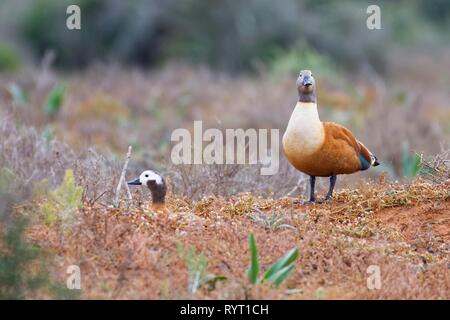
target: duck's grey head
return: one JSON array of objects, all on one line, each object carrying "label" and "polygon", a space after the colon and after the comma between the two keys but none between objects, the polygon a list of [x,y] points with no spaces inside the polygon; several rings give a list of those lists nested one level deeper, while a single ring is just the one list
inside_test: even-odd
[{"label": "duck's grey head", "polygon": [[310,70],[301,70],[296,83],[299,96],[299,101],[304,102],[316,102],[315,91],[315,80]]}]

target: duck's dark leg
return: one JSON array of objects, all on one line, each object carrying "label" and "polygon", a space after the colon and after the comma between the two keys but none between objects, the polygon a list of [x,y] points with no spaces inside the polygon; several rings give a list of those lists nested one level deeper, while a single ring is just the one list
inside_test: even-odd
[{"label": "duck's dark leg", "polygon": [[330,177],[330,183],[329,190],[326,196],[325,201],[330,200],[332,198],[333,192],[337,178],[337,177],[338,176],[334,175]]},{"label": "duck's dark leg", "polygon": [[316,177],[314,176],[310,176],[310,196],[309,203],[314,203],[315,201],[315,181]]}]

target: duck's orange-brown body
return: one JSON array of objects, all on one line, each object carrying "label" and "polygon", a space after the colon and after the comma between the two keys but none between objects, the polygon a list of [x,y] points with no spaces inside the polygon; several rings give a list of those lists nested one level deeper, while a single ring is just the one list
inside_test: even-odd
[{"label": "duck's orange-brown body", "polygon": [[364,155],[367,161],[371,162],[369,151],[360,143],[356,140],[351,132],[344,127],[334,123],[328,122],[323,122],[324,140],[321,146],[315,152],[306,155],[301,152],[289,152],[290,148],[284,148],[286,156],[291,164],[297,169],[311,176],[327,177],[340,174],[349,174],[362,170],[361,163],[359,156],[360,154]]},{"label": "duck's orange-brown body", "polygon": [[311,176],[328,177],[343,174],[349,174],[366,169],[362,166],[361,159],[362,156],[369,164],[372,162],[370,152],[364,145],[357,141],[351,132],[343,126],[330,122],[321,122],[318,117],[317,108],[315,103],[304,103],[298,102],[292,115],[285,134],[283,137],[283,147],[284,153],[289,162],[297,169]]}]

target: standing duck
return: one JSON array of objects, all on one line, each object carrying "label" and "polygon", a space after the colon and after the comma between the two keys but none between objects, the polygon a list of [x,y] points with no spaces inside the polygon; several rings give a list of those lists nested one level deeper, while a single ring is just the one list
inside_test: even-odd
[{"label": "standing duck", "polygon": [[155,211],[160,212],[166,212],[167,210],[165,206],[165,198],[167,189],[165,181],[163,177],[159,174],[152,170],[147,170],[142,172],[139,177],[133,180],[126,182],[130,185],[144,185],[148,187],[152,195],[152,204],[151,208]]},{"label": "standing duck", "polygon": [[290,119],[282,140],[284,153],[290,163],[298,170],[310,175],[310,196],[309,203],[315,203],[315,177],[330,177],[330,186],[325,201],[330,200],[332,196],[338,174],[349,174],[368,169],[379,164],[377,159],[362,143],[355,139],[354,135],[346,128],[338,124],[330,122],[321,122],[318,115],[315,82],[311,70],[302,70],[296,82],[299,98]]}]

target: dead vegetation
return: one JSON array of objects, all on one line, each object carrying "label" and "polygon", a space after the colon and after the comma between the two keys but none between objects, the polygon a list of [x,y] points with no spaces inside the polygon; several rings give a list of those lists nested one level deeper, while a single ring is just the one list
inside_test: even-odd
[{"label": "dead vegetation", "polygon": [[[121,210],[86,204],[76,214],[77,221],[63,239],[58,236],[58,225],[35,224],[27,230],[29,239],[59,257],[54,272],[60,279],[64,280],[64,265],[79,264],[83,275],[82,298],[147,298],[151,299],[214,298],[250,299],[261,298],[305,299],[330,298],[449,299],[450,279],[448,270],[450,203],[450,188],[446,185],[431,185],[427,182],[418,180],[408,186],[379,183],[368,184],[358,190],[345,190],[338,192],[336,199],[325,205],[302,206],[293,204],[293,197],[276,200],[254,197],[247,193],[229,200],[221,197],[210,197],[191,204],[171,195],[168,202],[170,213],[166,215],[156,215],[138,207]],[[256,235],[263,270],[296,244],[300,251],[297,267],[292,275],[278,288],[250,285],[246,277],[246,270],[250,261],[247,239],[250,230]],[[190,273],[198,262],[202,274],[213,274],[223,280],[216,282],[213,289],[206,284],[192,291]],[[379,265],[382,271],[382,289],[370,291],[366,285],[366,270],[369,265]],[[176,249],[180,245],[193,248],[190,253],[190,262]]]},{"label": "dead vegetation", "polygon": [[441,151],[441,153],[433,157],[425,157],[421,154],[421,173],[424,177],[426,179],[434,183],[450,183],[450,149]]},{"label": "dead vegetation", "polygon": [[[286,74],[275,76],[269,73],[254,77],[247,76],[233,77],[203,68],[194,68],[178,64],[172,64],[158,70],[148,71],[123,69],[113,66],[97,66],[78,74],[60,75],[46,69],[38,72],[25,72],[13,76],[0,78],[0,109],[9,112],[26,125],[36,127],[39,132],[45,132],[49,138],[56,138],[81,152],[94,146],[98,151],[122,155],[130,144],[134,147],[132,169],[138,170],[142,167],[154,167],[160,171],[169,171],[170,141],[171,132],[178,128],[192,129],[194,120],[202,120],[204,128],[278,129],[283,132],[296,99],[296,93],[293,85],[296,75]],[[439,152],[439,142],[448,142],[448,120],[450,115],[446,103],[450,97],[442,87],[414,93],[409,89],[417,86],[420,82],[414,83],[400,75],[411,73],[403,65],[393,58],[397,72],[388,75],[389,83],[366,73],[353,77],[341,75],[346,81],[338,82],[330,80],[325,74],[318,74],[321,119],[339,122],[348,127],[377,154],[382,154],[384,169],[395,178],[402,179],[404,174],[402,156],[404,144],[408,154],[422,153],[431,155]],[[64,98],[60,110],[50,118],[46,112],[45,103],[52,88],[65,84]],[[439,77],[440,73],[427,62],[426,66],[421,77]],[[444,65],[448,65],[447,57],[439,57],[435,60]],[[424,63],[416,57],[411,57],[409,61]],[[277,190],[282,186],[273,183],[272,189]],[[364,173],[371,178],[377,174]],[[445,82],[444,78],[435,82]]]},{"label": "dead vegetation", "polygon": [[[420,98],[405,93],[401,84],[387,91],[370,82],[355,80],[355,88],[346,89],[324,79],[319,89],[322,100],[321,117],[350,126],[375,152],[385,165],[380,171],[373,170],[350,177],[340,177],[335,200],[323,205],[303,206],[293,202],[307,192],[307,180],[281,158],[279,174],[272,176],[260,176],[260,165],[192,165],[172,166],[168,160],[170,132],[179,127],[191,128],[193,120],[203,120],[206,126],[224,128],[278,128],[283,130],[295,99],[290,77],[232,77],[205,70],[174,65],[152,72],[97,67],[63,79],[48,70],[32,77],[24,73],[13,79],[0,78],[0,193],[5,191],[9,197],[1,197],[0,211],[12,194],[21,192],[26,199],[14,204],[14,214],[29,219],[26,235],[29,242],[41,248],[50,258],[49,270],[53,280],[65,283],[67,265],[80,265],[82,276],[81,298],[126,299],[130,298],[171,299],[190,298],[251,299],[263,298],[304,299],[340,298],[367,299],[449,299],[450,286],[449,267],[450,176],[448,151],[439,152],[436,145],[449,139],[446,123],[439,120],[449,116],[445,93],[431,108],[425,96]],[[128,144],[134,147],[127,175],[132,176],[146,168],[153,168],[164,174],[168,184],[168,215],[158,215],[145,209],[150,197],[144,187],[132,190],[133,200],[129,206],[113,207],[114,197]],[[246,273],[250,260],[248,236],[252,231],[257,239],[261,266],[263,271],[295,245],[300,249],[295,271],[279,288],[264,284],[250,286]],[[67,84],[63,105],[50,117],[43,107],[48,92],[62,80]],[[380,290],[368,290],[366,267],[376,264],[381,268],[382,286]],[[26,93],[27,100],[19,100],[7,88],[13,82]],[[386,114],[392,114],[392,121],[386,121]],[[48,297],[38,292],[36,297]]]},{"label": "dead vegetation", "polygon": [[[450,284],[448,268],[450,211],[450,186],[447,182],[448,172],[443,165],[448,162],[448,153],[444,152],[431,163],[423,163],[424,168],[433,165],[439,168],[439,179],[422,176],[409,183],[388,182],[381,175],[377,182],[363,183],[356,188],[344,188],[336,193],[335,200],[323,205],[305,206],[294,204],[295,198],[248,192],[222,195],[214,193],[206,181],[220,181],[224,184],[240,175],[251,173],[216,167],[217,172],[196,181],[204,181],[197,194],[190,197],[179,192],[180,182],[172,181],[167,203],[170,214],[159,215],[147,210],[148,195],[145,190],[135,190],[130,208],[123,206],[119,209],[112,207],[114,191],[120,176],[121,164],[91,150],[75,158],[65,157],[60,170],[74,168],[75,179],[56,175],[54,185],[42,184],[38,178],[48,173],[37,171],[33,179],[32,197],[15,206],[15,215],[28,218],[31,222],[26,231],[27,241],[43,249],[50,260],[49,269],[53,282],[65,283],[67,266],[74,264],[80,266],[82,274],[81,298],[126,299],[178,299],[182,298],[241,299],[341,299],[448,299]],[[251,258],[247,240],[250,232],[254,232],[258,245],[262,272],[294,246],[299,247],[299,256],[294,272],[277,289],[267,284],[250,285],[246,273]],[[22,135],[33,137],[26,146],[38,156],[42,152],[45,161],[54,161],[48,146],[28,130],[15,131],[17,142]],[[371,264],[381,267],[382,289],[369,291],[366,284],[367,269]],[[3,156],[1,165],[13,168],[17,158]],[[48,297],[45,292],[36,292],[33,297]],[[49,170],[43,165],[32,170]],[[19,178],[27,176],[19,170]],[[190,175],[185,175],[188,184]]]}]

